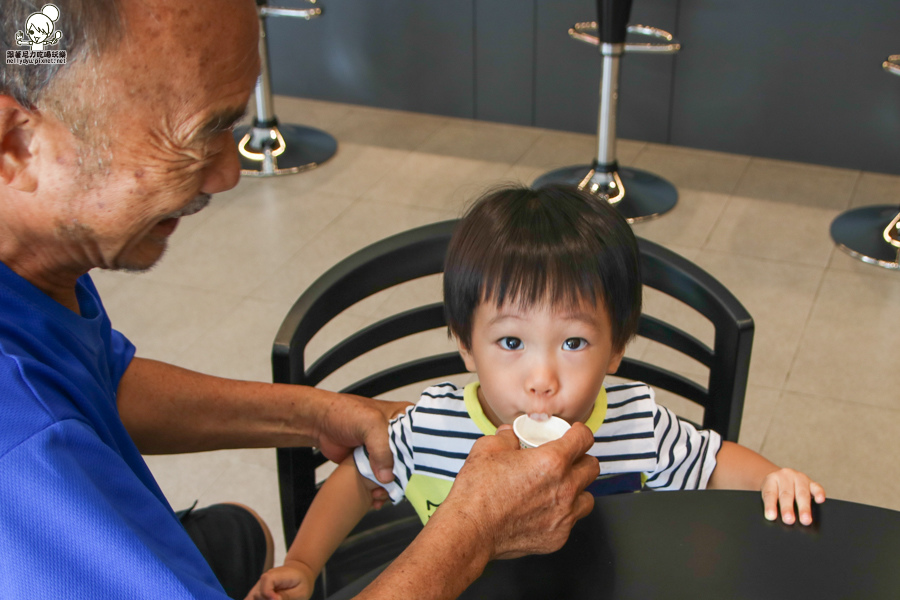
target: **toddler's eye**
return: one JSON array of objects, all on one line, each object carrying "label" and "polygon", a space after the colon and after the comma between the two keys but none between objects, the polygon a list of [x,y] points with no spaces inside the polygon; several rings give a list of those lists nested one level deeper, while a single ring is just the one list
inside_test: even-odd
[{"label": "toddler's eye", "polygon": [[519,350],[522,346],[522,342],[519,338],[508,336],[500,339],[499,343],[501,347],[507,350]]},{"label": "toddler's eye", "polygon": [[563,348],[566,350],[579,350],[583,348],[587,345],[587,341],[583,338],[570,338],[564,341]]}]

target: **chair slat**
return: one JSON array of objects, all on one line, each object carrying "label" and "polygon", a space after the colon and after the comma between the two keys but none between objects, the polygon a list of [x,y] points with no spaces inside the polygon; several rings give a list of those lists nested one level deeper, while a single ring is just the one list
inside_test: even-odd
[{"label": "chair slat", "polygon": [[408,310],[381,320],[369,326],[338,343],[311,365],[304,375],[302,382],[307,385],[316,385],[342,366],[370,351],[391,342],[417,333],[439,328],[445,326],[443,303],[440,302]]}]

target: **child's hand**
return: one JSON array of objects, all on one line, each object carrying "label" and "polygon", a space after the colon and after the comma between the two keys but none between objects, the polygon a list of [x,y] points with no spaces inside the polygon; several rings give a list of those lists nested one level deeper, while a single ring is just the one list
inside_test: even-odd
[{"label": "child's hand", "polygon": [[315,583],[315,575],[302,563],[286,560],[284,566],[271,569],[263,574],[259,580],[246,596],[245,600],[307,600],[311,597]]},{"label": "child's hand", "polygon": [[767,475],[761,487],[765,518],[771,521],[776,521],[780,505],[782,519],[785,524],[793,524],[795,520],[794,506],[796,502],[800,524],[807,525],[812,524],[811,497],[818,504],[824,503],[826,497],[824,488],[819,484],[811,480],[803,473],[787,468],[782,468]]}]

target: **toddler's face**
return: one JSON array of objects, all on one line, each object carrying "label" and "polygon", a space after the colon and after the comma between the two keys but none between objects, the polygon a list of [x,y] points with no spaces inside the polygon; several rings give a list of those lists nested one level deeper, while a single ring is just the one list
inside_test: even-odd
[{"label": "toddler's face", "polygon": [[595,307],[583,301],[578,307],[566,308],[540,305],[525,309],[513,303],[506,303],[498,308],[494,302],[482,302],[474,313],[470,348],[459,347],[468,370],[477,372],[480,383],[479,398],[486,415],[496,425],[511,423],[518,415],[540,413],[557,416],[569,422],[584,422],[590,415],[606,374],[616,372],[624,351],[613,351],[609,316],[601,303]]}]

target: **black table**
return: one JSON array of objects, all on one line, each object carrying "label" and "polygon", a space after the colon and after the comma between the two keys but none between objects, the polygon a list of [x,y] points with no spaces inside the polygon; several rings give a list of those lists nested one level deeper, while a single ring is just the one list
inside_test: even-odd
[{"label": "black table", "polygon": [[[830,598],[900,600],[900,512],[832,499],[814,509],[814,525],[807,527],[765,521],[759,493],[727,491],[695,491],[691,492],[649,492],[597,498],[593,512],[576,525],[566,546],[555,554],[492,562],[461,598],[501,600],[554,599],[626,599],[680,598],[825,600]],[[329,598],[333,600],[349,599],[376,576],[380,568]]]}]

